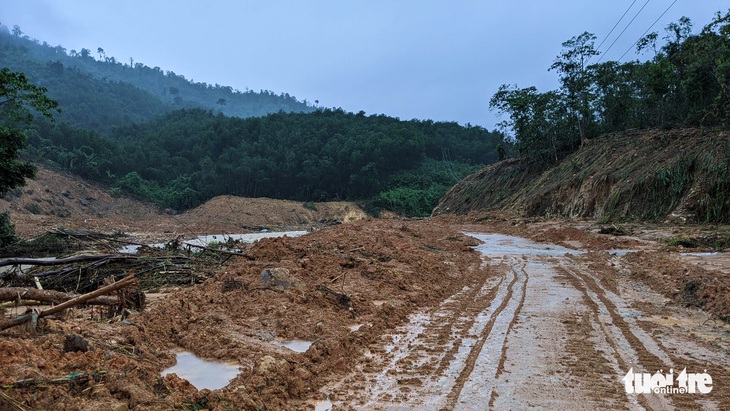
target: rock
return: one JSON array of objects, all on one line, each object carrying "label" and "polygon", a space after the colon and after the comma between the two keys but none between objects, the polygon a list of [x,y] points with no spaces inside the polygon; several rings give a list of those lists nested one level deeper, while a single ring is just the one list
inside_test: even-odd
[{"label": "rock", "polygon": [[125,403],[112,403],[109,408],[112,411],[128,411],[129,409],[127,404]]},{"label": "rock", "polygon": [[64,352],[86,352],[93,349],[87,340],[77,334],[66,334],[64,342]]},{"label": "rock", "polygon": [[260,358],[258,367],[257,368],[258,374],[263,376],[269,374],[274,374],[288,369],[288,362],[284,359],[279,359],[279,360],[269,355],[267,355]]},{"label": "rock", "polygon": [[261,274],[262,287],[269,288],[280,291],[295,289],[303,290],[304,288],[302,283],[291,276],[289,270],[281,268],[264,269]]}]

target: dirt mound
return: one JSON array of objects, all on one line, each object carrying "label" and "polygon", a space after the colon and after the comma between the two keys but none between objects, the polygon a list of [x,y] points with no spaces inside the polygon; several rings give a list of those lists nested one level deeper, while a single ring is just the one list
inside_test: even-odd
[{"label": "dirt mound", "polygon": [[18,234],[24,238],[36,236],[59,227],[86,229],[101,232],[122,232],[134,234],[144,239],[171,239],[177,236],[190,237],[202,234],[239,233],[263,229],[283,229],[320,227],[339,222],[347,222],[368,218],[356,204],[345,202],[319,203],[307,203],[261,198],[247,198],[228,196],[217,197],[194,209],[178,215],[160,210],[156,206],[125,197],[112,196],[108,189],[88,182],[78,177],[40,166],[38,175],[24,186],[13,190],[0,200],[0,212],[8,211]]},{"label": "dirt mound", "polygon": [[112,196],[108,190],[75,176],[40,166],[36,178],[26,180],[26,186],[9,191],[0,201],[0,212],[8,211],[18,234],[24,237],[36,236],[59,226],[93,228],[106,232],[125,230],[124,224],[119,225],[119,221],[149,221],[161,215],[155,207],[129,198]]},{"label": "dirt mound", "polygon": [[[35,409],[69,409],[109,409],[112,404],[139,410],[168,409],[311,409],[310,400],[319,396],[316,391],[323,381],[346,372],[359,364],[364,347],[406,320],[408,314],[439,301],[485,276],[479,256],[469,248],[477,242],[441,223],[370,220],[326,228],[301,238],[264,239],[247,250],[247,258],[234,261],[205,283],[168,294],[145,311],[112,323],[82,308],[57,319],[41,319],[36,335],[20,327],[3,331],[0,340],[0,384],[8,388],[0,399],[0,406],[16,404]],[[240,374],[225,388],[215,391],[198,391],[172,374],[161,379],[160,372],[174,363],[173,349],[182,348],[204,358],[231,361],[240,365]],[[297,353],[279,345],[280,340],[303,339],[313,343],[305,353]],[[88,351],[68,349],[64,341],[80,339],[88,343]]]},{"label": "dirt mound", "polygon": [[300,202],[262,198],[248,198],[229,196],[220,196],[212,199],[200,206],[183,214],[180,218],[188,220],[212,220],[242,227],[263,228],[287,228],[291,226],[299,227],[314,224],[322,224],[338,222],[350,222],[367,218],[366,214],[356,204],[349,202]]},{"label": "dirt mound", "polygon": [[589,218],[600,220],[660,220],[669,218],[679,222],[730,221],[730,147],[730,136],[725,131],[709,132],[693,129],[667,131],[657,130],[630,131],[598,138],[587,143],[580,150],[540,175],[530,174],[523,160],[509,160],[489,167],[465,179],[446,194],[434,211],[434,215],[447,213],[464,214],[473,211],[508,209],[526,216]]}]

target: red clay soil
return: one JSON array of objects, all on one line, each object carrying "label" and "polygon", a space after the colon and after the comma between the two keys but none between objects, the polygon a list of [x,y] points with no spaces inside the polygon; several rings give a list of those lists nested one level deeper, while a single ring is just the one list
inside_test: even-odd
[{"label": "red clay soil", "polygon": [[[233,257],[203,284],[148,296],[148,308],[125,317],[108,318],[99,308],[75,307],[60,315],[41,319],[35,331],[20,325],[0,332],[0,410],[157,410],[161,409],[272,410],[313,409],[313,399],[324,399],[320,387],[352,376],[351,370],[368,371],[374,364],[363,352],[406,322],[410,314],[436,306],[465,287],[474,288],[494,275],[472,248],[477,241],[462,232],[495,232],[523,236],[536,241],[595,251],[576,257],[601,286],[612,291],[627,276],[663,294],[671,305],[700,307],[716,322],[730,313],[730,263],[687,260],[663,240],[669,237],[705,238],[728,227],[678,226],[621,226],[627,235],[599,234],[603,227],[590,221],[548,221],[538,218],[526,219],[498,213],[410,221],[370,219],[327,227],[328,219],[344,219],[358,211],[353,204],[343,204],[336,213],[321,205],[313,205],[321,215],[312,213],[312,205],[256,200],[267,212],[244,211],[241,205],[255,203],[247,199],[221,198],[181,216],[169,216],[134,201],[116,199],[83,182],[52,177],[49,187],[29,185],[3,203],[22,236],[29,237],[60,226],[112,233],[121,229],[140,238],[171,239],[178,235],[242,232],[241,227],[274,224],[290,228],[325,227],[304,237],[265,239],[245,250],[247,257]],[[175,363],[175,350],[189,350],[201,358],[237,363],[241,373],[223,390],[201,391],[174,375],[160,376],[162,371]],[[314,342],[307,352],[297,353],[276,344],[289,338]],[[11,305],[0,306],[3,320],[22,314],[26,308]],[[609,257],[607,249],[639,250],[620,259]],[[53,214],[53,207],[64,207],[71,215]],[[714,375],[720,388],[727,375]],[[92,197],[99,211],[89,212]]]}]

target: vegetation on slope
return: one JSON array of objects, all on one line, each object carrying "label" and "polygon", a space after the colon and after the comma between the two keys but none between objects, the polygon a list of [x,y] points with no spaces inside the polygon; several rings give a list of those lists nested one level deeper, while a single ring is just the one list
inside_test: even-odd
[{"label": "vegetation on slope", "polygon": [[311,112],[316,108],[285,93],[278,94],[267,90],[256,92],[251,90],[239,91],[227,86],[197,83],[171,71],[165,71],[158,67],[151,68],[138,61],[122,62],[106,55],[100,46],[94,53],[89,49],[67,51],[63,46],[55,46],[30,38],[17,25],[11,29],[0,25],[0,58],[4,67],[26,74],[31,81],[48,89],[49,96],[59,101],[64,110],[58,119],[87,129],[109,133],[115,126],[150,120],[156,116],[181,108],[204,108],[232,116],[245,117],[260,116],[281,111],[288,112]]},{"label": "vegetation on slope", "polygon": [[466,213],[470,211],[509,208],[527,215],[586,217],[608,220],[627,219],[658,220],[671,216],[701,222],[730,222],[730,139],[727,130],[730,122],[730,12],[719,14],[697,34],[691,34],[691,22],[685,18],[668,26],[665,45],[657,49],[658,34],[652,33],[639,42],[638,50],[654,50],[654,58],[645,62],[607,62],[587,65],[597,53],[593,45],[595,35],[585,33],[563,44],[564,49],[550,69],[559,72],[562,87],[558,90],[540,94],[537,89],[503,85],[491,100],[492,107],[509,116],[502,126],[511,133],[521,157],[490,166],[459,183],[440,202],[434,213]]},{"label": "vegetation on slope", "polygon": [[412,215],[428,215],[439,198],[459,179],[498,159],[497,148],[502,142],[502,134],[491,133],[480,127],[464,127],[454,123],[435,123],[431,121],[402,121],[388,116],[347,113],[341,110],[319,110],[310,114],[278,113],[259,118],[233,118],[198,109],[175,111],[146,123],[118,127],[107,136],[62,124],[39,122],[28,132],[33,155],[49,160],[85,178],[113,186],[120,192],[152,201],[162,207],[187,209],[221,194],[312,201],[341,200],[366,200],[372,209],[386,208]]},{"label": "vegetation on slope", "polygon": [[564,43],[563,50],[550,68],[560,75],[561,87],[557,90],[541,93],[534,87],[521,88],[511,85],[503,85],[491,99],[491,107],[509,117],[501,124],[507,132],[511,132],[519,151],[533,168],[543,169],[557,163],[576,150],[587,140],[611,133],[635,128],[714,127],[727,128],[730,122],[730,11],[723,15],[719,13],[699,34],[692,34],[692,23],[685,17],[667,27],[664,46],[658,47],[658,33],[647,34],[638,44],[638,51],[655,53],[651,60],[621,63],[614,61],[598,62],[589,66],[591,59],[598,54],[594,46],[595,35],[584,33]]},{"label": "vegetation on slope", "polygon": [[637,130],[610,135],[586,143],[583,147],[543,173],[530,172],[523,159],[513,159],[492,165],[460,182],[441,200],[434,213],[452,213],[463,214],[476,210],[510,209],[524,215],[555,217],[577,217],[597,219],[603,221],[676,219],[680,221],[707,222],[730,222],[730,134],[726,131],[703,131],[696,129],[672,130]]},{"label": "vegetation on slope", "polygon": [[340,109],[318,109],[285,93],[237,91],[225,86],[196,83],[170,71],[149,67],[132,59],[126,64],[106,55],[101,47],[94,54],[91,50],[71,51],[29,38],[16,25],[12,30],[0,25],[0,57],[6,66],[26,74],[32,81],[48,88],[48,94],[60,102],[59,122],[37,121],[27,130],[30,146],[27,157],[51,162],[79,176],[111,186],[115,192],[154,202],[161,207],[185,210],[221,194],[306,201],[361,200],[373,211],[386,208],[410,215],[427,215],[452,184],[498,158],[497,147],[505,148],[501,134],[474,127],[428,121],[403,121],[385,116],[346,113]]}]

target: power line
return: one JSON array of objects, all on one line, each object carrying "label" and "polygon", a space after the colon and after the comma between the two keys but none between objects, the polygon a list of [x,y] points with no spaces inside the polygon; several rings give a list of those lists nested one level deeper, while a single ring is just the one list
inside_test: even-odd
[{"label": "power line", "polygon": [[674,0],[667,8],[652,24],[629,48],[618,60],[619,63],[627,53],[635,47],[635,46],[651,29],[669,10],[678,0]]},{"label": "power line", "polygon": [[647,6],[650,1],[651,0],[647,0],[646,2],[636,14],[618,36],[611,44],[606,51],[602,54],[597,63],[599,63],[602,59],[615,44],[619,39],[631,25],[641,12]]},{"label": "power line", "polygon": [[[632,7],[633,7],[637,0],[634,0],[615,24],[613,27],[597,47],[596,50],[600,50],[601,47],[604,43],[610,36],[623,19]],[[589,59],[590,61],[590,59],[591,55]]]}]

